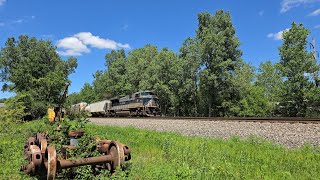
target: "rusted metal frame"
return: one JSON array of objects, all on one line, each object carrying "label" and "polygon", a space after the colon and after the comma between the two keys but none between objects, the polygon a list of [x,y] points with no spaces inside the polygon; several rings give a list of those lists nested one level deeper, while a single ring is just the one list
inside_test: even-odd
[{"label": "rusted metal frame", "polygon": [[25,151],[25,159],[29,161],[29,164],[25,166],[22,166],[21,169],[23,171],[30,174],[35,174],[37,170],[41,168],[42,160],[42,156],[40,148],[36,145],[31,145],[30,144],[29,149],[26,153]]},{"label": "rusted metal frame", "polygon": [[97,148],[100,153],[107,153],[108,152],[109,144],[113,141],[109,140],[100,140],[98,143]]},{"label": "rusted metal frame", "polygon": [[[128,146],[118,142],[109,140],[99,140],[97,143],[97,148],[100,153],[104,155],[96,157],[83,158],[74,160],[58,160],[57,157],[55,148],[52,146],[47,147],[47,140],[44,135],[38,133],[36,138],[32,137],[29,138],[24,147],[25,157],[26,160],[29,160],[29,164],[21,167],[21,170],[29,174],[33,174],[40,173],[41,169],[45,168],[47,172],[47,179],[54,179],[56,175],[57,169],[62,169],[80,166],[87,165],[101,165],[108,168],[108,170],[113,171],[118,167],[122,165],[124,161],[127,161],[131,159],[130,155],[131,151]],[[83,135],[83,132],[79,133],[72,133],[68,135],[75,136]],[[72,149],[70,150],[77,148],[74,146],[67,146],[63,148]]]},{"label": "rusted metal frame", "polygon": [[[109,140],[100,140],[98,143],[97,147],[99,152],[102,153],[107,153],[107,151],[109,147],[109,144],[113,141]],[[131,152],[130,148],[124,144],[121,143],[116,141],[115,143],[119,146],[119,148],[123,149],[124,155],[129,155]]]},{"label": "rusted metal frame", "polygon": [[84,158],[73,160],[59,160],[58,163],[58,168],[64,169],[69,168],[81,166],[88,165],[94,165],[106,163],[112,162],[115,158],[112,157],[112,155],[104,155],[102,156],[94,157]]}]

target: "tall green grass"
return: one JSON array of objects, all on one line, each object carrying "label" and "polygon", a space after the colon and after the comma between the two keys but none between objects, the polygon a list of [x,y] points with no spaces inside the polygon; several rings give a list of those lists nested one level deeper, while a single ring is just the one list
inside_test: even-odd
[{"label": "tall green grass", "polygon": [[[288,149],[282,146],[274,144],[256,137],[251,137],[245,140],[235,137],[228,140],[196,137],[187,137],[175,133],[148,131],[129,127],[125,128],[105,126],[99,126],[88,124],[85,132],[98,136],[102,139],[110,139],[118,141],[128,145],[132,151],[132,158],[128,163],[124,171],[120,171],[115,174],[114,178],[132,179],[319,179],[320,175],[320,147],[305,146],[297,149]],[[1,162],[0,178],[7,179],[23,179],[29,177],[19,172],[19,168],[23,160],[23,143],[29,131],[39,130],[44,126],[42,121],[35,121],[19,125],[13,128],[16,132],[14,138],[11,132],[1,133],[0,140],[0,154]]]},{"label": "tall green grass", "polygon": [[127,144],[132,150],[132,161],[131,170],[129,174],[130,179],[210,179],[319,179],[320,175],[320,149],[308,146],[298,149],[288,149],[256,137],[251,137],[245,140],[235,137],[228,140],[194,137],[186,137],[175,133],[159,132],[140,130],[133,128],[125,128],[89,125],[88,128],[89,132],[98,135],[102,138],[119,140],[119,141]]}]

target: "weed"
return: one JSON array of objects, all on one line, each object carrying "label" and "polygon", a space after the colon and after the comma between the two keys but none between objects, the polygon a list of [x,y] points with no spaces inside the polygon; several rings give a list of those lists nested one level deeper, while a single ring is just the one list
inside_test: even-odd
[{"label": "weed", "polygon": [[[90,142],[90,138],[98,136],[102,139],[111,139],[122,142],[129,146],[132,151],[132,159],[124,170],[118,170],[112,177],[107,171],[99,172],[89,166],[85,166],[68,170],[73,173],[72,177],[78,179],[190,179],[318,179],[320,176],[320,147],[313,147],[309,145],[300,148],[292,149],[288,149],[257,137],[251,137],[247,139],[242,139],[238,137],[234,137],[228,140],[196,137],[188,137],[173,133],[152,131],[136,129],[131,127],[124,128],[107,126],[100,126],[89,124],[86,127],[86,134],[84,142],[78,141],[81,143]],[[20,165],[24,163],[23,156],[23,144],[31,130],[40,130],[46,127],[46,122],[42,120],[20,124],[12,124],[9,128],[13,131],[1,132],[0,141],[0,160],[1,166],[0,175],[0,179],[26,179],[30,177],[19,172]],[[84,150],[89,152],[91,145],[88,143]],[[71,175],[60,176],[63,180]],[[77,152],[76,154],[81,156],[85,155]]]}]

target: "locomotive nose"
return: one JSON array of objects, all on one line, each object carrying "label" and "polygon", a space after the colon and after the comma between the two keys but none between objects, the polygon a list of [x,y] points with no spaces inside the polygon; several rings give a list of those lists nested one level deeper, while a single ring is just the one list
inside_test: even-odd
[{"label": "locomotive nose", "polygon": [[150,99],[146,105],[148,107],[154,107],[158,105],[156,104],[155,100],[151,99],[151,101]]}]

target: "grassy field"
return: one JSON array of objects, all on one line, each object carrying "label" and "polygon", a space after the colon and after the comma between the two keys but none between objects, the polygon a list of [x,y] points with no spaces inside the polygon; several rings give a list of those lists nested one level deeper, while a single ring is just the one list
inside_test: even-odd
[{"label": "grassy field", "polygon": [[[88,124],[86,132],[98,136],[102,139],[111,139],[119,141],[128,145],[132,151],[132,158],[125,172],[118,172],[115,177],[127,179],[319,179],[320,175],[320,147],[316,148],[308,146],[297,149],[288,149],[278,145],[275,145],[259,138],[253,137],[243,140],[235,137],[228,140],[194,137],[187,137],[173,133],[149,131],[132,128],[126,128],[103,126],[99,126]],[[23,145],[26,137],[30,136],[30,132],[39,130],[45,127],[44,121],[35,121],[17,125],[2,125],[0,135],[0,179],[25,179],[30,177],[19,172],[20,165],[24,162],[23,157]]]}]

